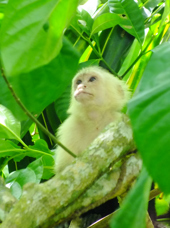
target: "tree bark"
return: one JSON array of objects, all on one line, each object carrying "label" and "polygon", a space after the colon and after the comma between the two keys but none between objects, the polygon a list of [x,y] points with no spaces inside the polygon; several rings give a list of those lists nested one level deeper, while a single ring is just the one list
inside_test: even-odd
[{"label": "tree bark", "polygon": [[17,201],[14,196],[11,195],[10,191],[6,186],[5,188],[5,184],[2,178],[0,178],[0,221],[4,221],[6,217],[10,211],[13,206],[16,202]]},{"label": "tree bark", "polygon": [[121,121],[116,124],[114,123],[109,124],[101,134],[94,141],[86,151],[70,165],[50,180],[42,184],[27,184],[24,189],[22,197],[14,206],[13,210],[9,213],[7,217],[0,227],[5,228],[9,227],[12,228],[24,228],[48,228],[67,220],[74,218],[112,198],[122,194],[126,191],[137,176],[141,167],[141,161],[139,157],[133,153],[135,146],[132,131],[128,117],[123,116]]}]

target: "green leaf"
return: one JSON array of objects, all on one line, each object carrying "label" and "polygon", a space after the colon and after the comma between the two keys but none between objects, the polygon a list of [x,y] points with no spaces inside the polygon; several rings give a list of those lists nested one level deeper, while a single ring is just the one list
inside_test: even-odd
[{"label": "green leaf", "polygon": [[[126,69],[127,71],[130,65],[131,67],[131,65],[136,59],[139,54],[141,49],[139,48],[141,48],[138,41],[136,40],[138,39],[135,39],[131,46],[131,47],[125,59],[125,60],[122,65],[120,71],[119,70],[118,75],[122,76],[126,71]],[[132,68],[128,73],[129,74],[124,75],[126,76],[127,79],[131,73]]]},{"label": "green leaf", "polygon": [[138,7],[137,3],[133,0],[123,1],[125,0],[109,0],[108,2],[110,9],[110,11],[119,15],[121,21],[119,25],[124,28],[127,32],[136,37],[141,45],[144,39],[144,19],[140,10]]},{"label": "green leaf", "polygon": [[55,104],[53,103],[51,104],[45,109],[48,121],[49,121],[50,126],[52,130],[52,132],[55,132],[56,134],[56,130],[60,124],[61,123],[56,113],[55,108]]},{"label": "green leaf", "polygon": [[53,157],[54,153],[50,151],[46,142],[47,141],[45,141],[41,139],[40,139],[38,140],[37,140],[33,146],[28,146],[30,147],[26,149],[27,155],[33,157],[38,158],[42,156]]},{"label": "green leaf", "polygon": [[12,142],[7,140],[4,140],[0,139],[0,157],[3,157],[12,156],[16,157],[16,155],[20,156],[20,155],[24,154],[24,150],[22,149],[18,146]]},{"label": "green leaf", "polygon": [[165,22],[167,17],[169,16],[170,8],[170,1],[168,0],[166,0],[164,12],[163,13],[162,18],[159,29],[160,29]]},{"label": "green leaf", "polygon": [[75,31],[79,34],[83,33],[82,32],[82,30],[79,23],[78,24],[78,20],[81,20],[80,12],[77,12],[77,13],[72,19],[70,23],[70,27],[74,30],[72,31]]},{"label": "green leaf", "polygon": [[48,158],[53,158],[54,154],[54,152],[52,152],[48,149],[48,145],[47,144],[44,140],[40,139],[35,142],[35,145],[27,147],[26,149],[22,149],[14,143],[12,141],[4,140],[0,139],[0,157],[5,157],[10,156],[14,157],[15,161],[20,161],[24,156],[28,156],[32,157],[37,158],[44,156],[45,156]]},{"label": "green leaf", "polygon": [[33,157],[40,158],[43,166],[43,170],[42,179],[47,179],[51,178],[54,174],[54,151],[50,151],[47,144],[44,140],[40,139],[36,141],[34,146],[32,146],[28,147],[32,150],[29,151],[29,149],[27,155]]},{"label": "green leaf", "polygon": [[69,107],[70,102],[71,86],[68,86],[62,95],[61,95],[59,99],[55,101],[55,108],[57,115],[60,120],[61,124],[68,116],[67,111]]},{"label": "green leaf", "polygon": [[33,170],[36,176],[36,183],[40,183],[43,173],[43,167],[42,158],[38,158],[40,159],[37,159],[28,165],[27,169],[29,169]]},{"label": "green leaf", "polygon": [[17,117],[18,120],[23,119],[28,119],[26,115],[16,102],[5,81],[1,74],[1,71],[0,74],[0,83],[1,87],[0,92],[0,103],[6,107],[11,110],[15,117]]},{"label": "green leaf", "polygon": [[90,34],[92,27],[93,24],[93,20],[90,15],[86,10],[81,10],[83,11],[79,12],[79,18],[78,22],[79,26],[82,30],[83,31],[88,35]]},{"label": "green leaf", "polygon": [[44,140],[40,139],[35,142],[35,145],[27,147],[28,148],[22,149],[11,141],[0,140],[0,157],[10,157],[14,159],[14,161],[18,161],[17,162],[24,158],[26,156],[32,157],[35,158],[41,158],[41,160],[43,156],[43,163],[44,165],[44,160],[45,158],[48,162],[49,160],[51,165],[54,161],[54,157],[53,159],[54,153],[55,152],[50,151],[47,144]]},{"label": "green leaf", "polygon": [[[67,39],[63,39],[63,46],[59,55],[53,60],[49,64],[28,73],[23,74],[15,77],[9,77],[10,84],[12,84],[14,91],[16,91],[17,95],[27,108],[30,111],[35,114],[39,114],[43,109],[55,100],[60,96],[71,81],[77,69],[78,63],[79,55],[75,49],[73,48],[71,43]],[[20,109],[10,93],[2,77],[2,82],[4,86],[0,92],[0,102],[4,105],[11,110],[16,117],[21,120],[27,119],[25,113],[20,111]],[[0,80],[1,83],[1,77]]]},{"label": "green leaf", "polygon": [[6,6],[7,4],[7,0],[1,0],[0,3],[0,13],[3,13],[0,15],[0,19],[4,18],[3,17],[3,14]]},{"label": "green leaf", "polygon": [[150,189],[151,185],[151,181],[152,181],[145,169],[143,169],[138,180],[135,185],[128,194],[121,206],[120,210],[116,212],[115,216],[112,218],[111,223],[111,228],[125,228],[123,227],[130,228],[145,228],[146,226],[146,217],[149,194]]},{"label": "green leaf", "polygon": [[168,197],[164,195],[162,199],[162,197],[157,197],[155,200],[155,207],[157,216],[164,215],[168,213],[169,209],[170,199],[168,199]]},{"label": "green leaf", "polygon": [[54,166],[55,162],[54,157],[44,156],[42,158],[43,166],[44,170],[43,168],[43,174],[42,179],[46,179],[47,180],[53,176],[54,176]]},{"label": "green leaf", "polygon": [[11,185],[10,190],[12,194],[15,198],[19,199],[22,194],[22,186],[17,182],[19,181],[16,181]]},{"label": "green leaf", "polygon": [[19,199],[22,193],[23,186],[27,183],[31,182],[32,183],[36,183],[36,175],[32,169],[27,168],[25,169],[19,170],[12,173],[9,176],[6,180],[6,184],[10,184],[10,189],[12,194],[18,199]]},{"label": "green leaf", "polygon": [[170,41],[159,46],[153,50],[153,54],[144,72],[143,76],[137,89],[138,93],[129,103],[128,107],[134,133],[135,141],[143,159],[144,163],[154,180],[165,193],[170,193],[170,184],[169,186],[170,178],[169,174],[170,172],[170,155],[169,151],[170,145],[169,135],[170,123],[170,79],[169,75],[170,69],[169,61],[170,57]]},{"label": "green leaf", "polygon": [[[114,71],[118,72],[132,44],[134,39],[135,38],[123,30],[120,26],[119,27],[118,25],[114,27],[114,29],[109,30],[109,34],[108,31],[108,30],[103,31],[100,38],[101,38],[101,44],[103,44],[103,47],[101,47],[103,53],[103,57],[108,64]],[[104,67],[106,67],[104,63],[102,62],[99,64]],[[102,40],[102,35],[105,38],[103,39]]]},{"label": "green leaf", "polygon": [[2,23],[0,45],[1,43],[1,53],[4,66],[6,74],[11,76],[16,75],[23,72],[27,72],[50,62],[59,52],[61,48],[62,44],[63,31],[66,27],[75,12],[79,0],[45,0],[41,1],[33,0],[15,0],[15,3],[13,0],[9,0],[7,7],[6,6],[5,16]]},{"label": "green leaf", "polygon": [[22,194],[23,186],[28,183],[40,183],[41,178],[43,173],[42,159],[38,159],[36,160],[30,164],[29,165],[27,168],[16,171],[10,174],[8,178],[6,180],[6,184],[10,184],[10,189],[12,194],[18,199],[19,199]]},{"label": "green leaf", "polygon": [[150,1],[146,1],[144,5],[145,7],[146,8],[147,8],[151,11],[161,2],[163,1],[161,0],[148,0]]},{"label": "green leaf", "polygon": [[114,27],[116,25],[120,23],[120,21],[121,21],[119,16],[115,14],[109,13],[105,13],[107,14],[103,14],[96,18],[96,19],[93,24],[91,34],[92,35],[100,31],[104,30],[108,28]]},{"label": "green leaf", "polygon": [[20,123],[13,115],[10,110],[9,110],[5,107],[2,105],[0,105],[0,138],[17,139],[17,141],[20,136],[20,132],[21,128]]}]

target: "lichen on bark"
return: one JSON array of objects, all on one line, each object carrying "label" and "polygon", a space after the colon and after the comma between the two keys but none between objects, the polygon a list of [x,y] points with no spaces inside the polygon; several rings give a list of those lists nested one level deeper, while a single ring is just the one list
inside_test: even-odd
[{"label": "lichen on bark", "polygon": [[132,153],[135,148],[132,131],[128,117],[123,117],[117,124],[113,123],[109,124],[103,132],[99,135],[85,152],[71,164],[50,180],[41,184],[28,184],[25,188],[21,199],[17,202],[12,210],[2,224],[0,228],[22,228],[24,223],[24,228],[49,227],[75,217],[94,207],[123,192],[127,189],[139,173],[141,166],[140,158]]}]

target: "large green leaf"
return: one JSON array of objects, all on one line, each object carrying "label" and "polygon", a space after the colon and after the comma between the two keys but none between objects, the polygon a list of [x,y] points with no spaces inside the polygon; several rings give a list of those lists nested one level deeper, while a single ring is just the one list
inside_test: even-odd
[{"label": "large green leaf", "polygon": [[[59,55],[53,60],[49,64],[32,71],[28,73],[22,74],[15,77],[9,77],[9,80],[18,96],[27,108],[28,109],[35,114],[39,113],[48,105],[60,96],[71,81],[77,69],[78,63],[79,55],[76,50],[72,47],[71,43],[64,39],[63,46]],[[19,107],[10,93],[2,77],[0,79],[2,90],[0,90],[0,102],[4,105],[9,108],[18,119],[22,120],[27,118],[25,114]]]},{"label": "large green leaf", "polygon": [[143,44],[142,43],[144,39],[144,19],[140,10],[137,4],[134,0],[130,0],[126,1],[122,0],[108,0],[108,2],[111,12],[118,14],[121,20],[120,26],[122,27],[128,32],[132,35],[136,37],[141,44]]},{"label": "large green leaf", "polygon": [[[115,29],[107,30],[103,31],[100,36],[100,41],[101,45],[104,45],[101,48],[103,55],[103,57],[108,64],[114,71],[118,72],[132,44],[134,39],[135,38],[123,30],[120,26],[119,27],[118,25],[113,28]],[[100,65],[104,67],[106,67],[104,63],[101,61]]]},{"label": "large green leaf", "polygon": [[7,109],[7,108],[2,105],[0,105],[0,138],[17,139],[20,137],[20,133],[21,127],[20,122],[12,115],[11,111]]},{"label": "large green leaf", "polygon": [[9,0],[8,4],[6,8],[5,15],[2,25],[0,42],[1,46],[1,53],[5,71],[10,76],[18,74],[23,72],[27,72],[50,62],[59,52],[61,48],[62,42],[63,31],[66,27],[75,12],[79,0],[45,0],[41,1],[35,0],[14,0]]},{"label": "large green leaf", "polygon": [[12,111],[15,117],[17,117],[19,119],[27,119],[27,118],[25,114],[22,110],[18,105],[15,100],[6,83],[0,72],[0,83],[1,87],[0,92],[0,103]]},{"label": "large green leaf", "polygon": [[137,91],[138,93],[130,102],[128,106],[129,108],[129,112],[134,132],[134,136],[139,150],[146,166],[149,172],[153,178],[159,185],[162,190],[166,193],[170,193],[170,174],[169,176],[170,170],[170,150],[170,139],[169,141],[170,134],[169,130],[170,126],[170,76],[169,78],[170,66],[169,62],[170,56],[170,41],[161,45],[153,50],[153,54],[145,70]]},{"label": "large green leaf", "polygon": [[148,201],[150,188],[151,186],[151,179],[145,169],[143,169],[138,180],[133,188],[129,193],[124,201],[121,206],[121,208],[115,215],[112,219],[111,224],[111,228],[145,228],[146,226],[146,216]]}]

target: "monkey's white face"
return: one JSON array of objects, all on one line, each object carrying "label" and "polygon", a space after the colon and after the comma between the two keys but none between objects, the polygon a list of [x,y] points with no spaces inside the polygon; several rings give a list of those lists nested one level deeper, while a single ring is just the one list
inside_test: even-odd
[{"label": "monkey's white face", "polygon": [[[100,98],[103,92],[102,85],[102,80],[100,76],[95,73],[91,72],[92,73],[86,73],[79,75],[75,78],[74,79],[73,83],[74,89],[74,96],[77,101],[84,104],[91,104],[100,105],[101,101],[101,99]],[[102,100],[103,102],[103,97]]]}]

